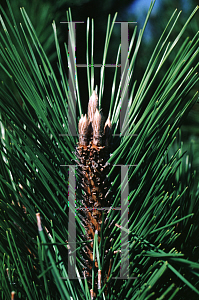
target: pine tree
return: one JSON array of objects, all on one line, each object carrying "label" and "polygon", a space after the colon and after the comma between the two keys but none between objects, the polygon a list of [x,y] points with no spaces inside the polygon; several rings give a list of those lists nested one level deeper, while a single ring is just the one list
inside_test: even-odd
[{"label": "pine tree", "polygon": [[[55,23],[53,25],[59,74],[58,78],[37,36],[25,9],[21,9],[22,18],[25,25],[19,26],[10,7],[11,15],[7,16],[1,7],[1,23],[3,30],[0,35],[0,46],[2,59],[1,68],[7,76],[7,82],[1,82],[0,93],[1,133],[0,220],[1,246],[0,257],[1,268],[0,283],[1,299],[140,299],[197,299],[199,293],[198,282],[199,255],[198,244],[198,193],[193,191],[194,175],[190,156],[184,152],[179,128],[190,109],[197,100],[197,93],[190,97],[190,92],[198,81],[198,32],[190,41],[182,35],[199,7],[195,9],[174,40],[170,39],[179,16],[174,12],[156,46],[141,81],[136,81],[136,60],[142,59],[138,54],[145,28],[154,4],[152,1],[142,30],[137,35],[136,26],[129,47],[129,66],[127,79],[123,77],[117,87],[118,68],[115,68],[108,116],[102,116],[104,102],[103,92],[106,88],[105,67],[107,52],[116,16],[111,21],[109,17],[98,93],[94,75],[93,56],[92,52],[89,65],[89,47],[87,43],[88,111],[83,111],[82,104],[84,96],[79,89],[77,71],[73,87],[74,91],[70,89],[67,71],[60,50]],[[120,124],[120,109],[123,104],[120,98],[122,79],[125,87],[122,98],[127,91],[129,79],[131,83],[128,104],[123,124]],[[175,58],[157,87],[153,84],[171,53],[175,53]],[[78,124],[78,136],[71,135],[69,122]],[[71,185],[71,171],[76,180],[76,186]],[[120,279],[121,269],[126,268],[125,278]],[[118,66],[121,48],[119,44],[116,66]],[[71,227],[75,227],[76,236],[70,236]],[[76,97],[77,109],[73,105],[73,93]],[[73,19],[69,10],[67,14],[69,23]],[[122,197],[128,186],[128,197]],[[67,59],[72,63],[65,45]],[[88,19],[87,33],[89,37],[90,31]],[[71,213],[75,219],[75,223],[70,220]],[[153,97],[147,97],[153,90]],[[76,165],[76,173],[71,166]],[[129,217],[126,221],[126,211]]]}]

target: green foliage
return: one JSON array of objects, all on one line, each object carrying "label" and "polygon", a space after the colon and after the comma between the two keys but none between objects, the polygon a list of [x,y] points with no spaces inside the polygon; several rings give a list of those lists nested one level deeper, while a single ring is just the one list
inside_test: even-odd
[{"label": "green foliage", "polygon": [[[99,290],[98,299],[188,299],[197,299],[199,292],[198,283],[199,255],[197,242],[198,228],[198,193],[194,194],[192,189],[194,174],[192,167],[192,158],[183,151],[179,129],[183,120],[197,99],[195,94],[191,98],[189,93],[198,81],[198,33],[189,41],[183,35],[197,8],[193,12],[175,37],[171,36],[179,17],[178,12],[173,13],[152,54],[141,80],[137,81],[136,60],[143,59],[138,55],[144,31],[154,3],[152,2],[142,30],[137,34],[135,27],[129,49],[129,76],[132,88],[129,92],[129,111],[123,125],[123,131],[129,124],[129,135],[114,136],[112,154],[109,161],[112,165],[109,177],[112,181],[113,207],[119,207],[121,200],[120,176],[114,164],[135,165],[129,168],[129,248],[130,276],[137,278],[125,280],[111,278],[120,275],[120,262],[119,255],[121,232],[124,228],[119,226],[121,217],[118,211],[110,210],[108,222],[103,224],[103,229],[112,239],[110,251],[105,260],[103,251],[105,240],[97,245],[97,233],[94,242],[98,264],[102,271],[102,278],[108,271],[110,258],[112,263],[107,296],[104,296],[105,285]],[[91,299],[86,279],[69,280],[68,274],[70,251],[67,244],[68,236],[69,209],[68,204],[68,168],[60,166],[73,164],[75,157],[74,151],[78,138],[69,134],[67,117],[72,97],[60,50],[55,23],[53,29],[60,77],[57,76],[23,7],[20,12],[25,25],[17,24],[11,12],[8,18],[1,8],[1,23],[3,30],[0,35],[0,46],[3,63],[1,67],[7,77],[6,83],[1,82],[0,93],[1,130],[0,183],[1,196],[0,201],[0,231],[1,237],[0,250],[1,278],[0,291],[2,300],[10,298],[11,291],[16,291],[16,299]],[[116,86],[118,75],[116,67],[113,82],[109,113],[113,127],[113,134],[118,133],[120,124],[120,85]],[[81,277],[84,260],[81,250],[82,246],[86,241],[80,219],[77,213],[76,220],[77,229],[76,270],[77,276]],[[103,66],[102,65],[99,89],[100,108],[106,104],[103,95],[107,85]],[[76,90],[78,118],[83,111],[82,105],[83,99],[77,77],[73,85]],[[109,16],[102,64],[106,64],[106,57],[113,26]],[[87,74],[89,95],[95,86],[94,68],[87,67]],[[160,72],[172,54],[174,58],[164,74]],[[87,38],[87,63],[93,63],[93,54],[89,57],[89,46]],[[77,191],[77,206],[80,206],[79,191]],[[67,47],[65,44],[65,55],[69,60]],[[90,27],[87,25],[87,34],[90,35]],[[70,11],[66,14],[71,22]],[[119,45],[116,65],[120,53]],[[157,78],[159,84],[154,88]],[[41,216],[41,228],[38,212]]]}]

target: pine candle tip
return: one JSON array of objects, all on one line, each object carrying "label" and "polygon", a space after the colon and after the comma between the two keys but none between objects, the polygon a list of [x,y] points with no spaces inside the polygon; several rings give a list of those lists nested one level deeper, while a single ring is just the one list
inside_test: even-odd
[{"label": "pine candle tip", "polygon": [[110,117],[108,117],[105,123],[104,128],[104,129],[108,126],[110,129],[111,127],[111,122]]},{"label": "pine candle tip", "polygon": [[96,145],[100,144],[101,128],[101,115],[97,108],[95,113],[92,126],[93,128],[93,144]]},{"label": "pine candle tip", "polygon": [[111,134],[111,122],[110,117],[108,117],[106,122],[105,123],[104,128],[105,142],[105,146],[107,146],[108,148],[109,144],[109,138]]},{"label": "pine candle tip", "polygon": [[96,119],[100,118],[100,122],[101,120],[101,115],[98,109],[97,108],[94,115],[94,119]]},{"label": "pine candle tip", "polygon": [[94,115],[98,106],[98,97],[95,91],[94,90],[89,100],[88,107],[88,118],[89,122],[92,122],[94,117]]},{"label": "pine candle tip", "polygon": [[94,89],[92,95],[93,96],[97,97],[97,95]]},{"label": "pine candle tip", "polygon": [[79,144],[85,146],[87,145],[87,136],[88,124],[88,120],[86,115],[86,113],[84,117],[82,113],[82,115],[81,118],[80,118],[78,126],[79,136]]}]

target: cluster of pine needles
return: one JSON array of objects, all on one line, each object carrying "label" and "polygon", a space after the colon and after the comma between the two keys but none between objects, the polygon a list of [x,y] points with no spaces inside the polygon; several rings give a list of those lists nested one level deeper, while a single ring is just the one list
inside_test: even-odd
[{"label": "cluster of pine needles", "polygon": [[[106,127],[95,132],[90,144],[78,138],[78,124],[89,124],[84,117],[87,111],[83,111],[82,104],[85,97],[79,89],[77,68],[74,55],[68,55],[68,47],[65,43],[65,56],[68,60],[69,70],[72,79],[72,91],[69,82],[68,69],[63,60],[58,39],[56,26],[53,21],[53,29],[57,59],[58,76],[44,51],[25,9],[21,8],[21,23],[16,20],[8,0],[9,16],[1,7],[0,58],[1,74],[5,74],[0,86],[0,126],[1,130],[0,161],[0,299],[54,300],[101,299],[145,300],[150,299],[199,299],[199,241],[198,237],[199,221],[199,196],[197,190],[193,189],[195,173],[192,166],[192,155],[185,152],[182,144],[180,127],[187,114],[197,100],[197,92],[193,95],[193,88],[198,84],[199,46],[198,32],[190,39],[186,37],[186,29],[198,8],[194,10],[184,25],[174,38],[173,33],[180,14],[175,10],[156,45],[140,82],[136,80],[136,61],[143,59],[138,55],[145,28],[154,5],[152,1],[142,29],[138,33],[136,25],[130,43],[125,66],[128,70],[128,77],[122,76],[118,86],[121,45],[119,44],[110,96]],[[94,22],[88,19],[86,60],[87,66],[88,98],[87,103],[95,90],[98,97],[98,108],[96,118],[103,112],[103,106],[107,100],[103,96],[106,88],[105,67],[108,48],[116,18],[116,14],[112,21],[109,15],[99,84],[95,82],[93,44],[94,46]],[[82,213],[80,208],[94,205],[96,198],[87,185],[95,189],[101,207],[111,206],[106,212],[95,211]],[[121,263],[124,257],[124,247],[128,250],[125,255],[129,262],[127,277],[121,278]],[[67,15],[71,44],[74,49],[75,44],[71,13],[69,9]],[[92,180],[89,161],[102,161],[101,169],[91,164],[97,171]],[[128,93],[128,103],[124,120],[120,120],[120,110]],[[126,212],[122,212],[121,198],[128,186],[128,195],[125,199]],[[172,54],[174,58],[164,75],[160,72]],[[128,210],[128,223],[122,224],[122,217]],[[77,134],[72,136],[69,124],[74,125]],[[82,165],[81,160],[88,165],[89,175]],[[121,239],[128,235],[128,242],[123,245]],[[71,226],[75,227],[75,236],[71,236]],[[83,128],[83,135],[88,134],[87,127]],[[111,191],[108,195],[104,192],[104,187]],[[128,178],[122,178],[124,169]],[[104,144],[100,144],[100,138],[104,139]],[[76,181],[71,180],[71,176],[76,177]],[[95,188],[99,179],[99,189]],[[77,182],[73,187],[70,182]],[[71,218],[76,221],[71,225]],[[125,87],[121,94],[121,86]],[[155,85],[157,78],[159,83]]]}]

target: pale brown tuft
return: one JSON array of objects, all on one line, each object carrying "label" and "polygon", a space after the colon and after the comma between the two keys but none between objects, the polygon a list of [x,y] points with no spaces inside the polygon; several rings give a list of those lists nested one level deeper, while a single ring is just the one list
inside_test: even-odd
[{"label": "pale brown tuft", "polygon": [[88,120],[86,115],[86,113],[84,117],[82,113],[82,115],[81,118],[80,118],[78,126],[79,136],[79,144],[83,146],[87,146],[88,141],[87,140],[88,123]]}]

